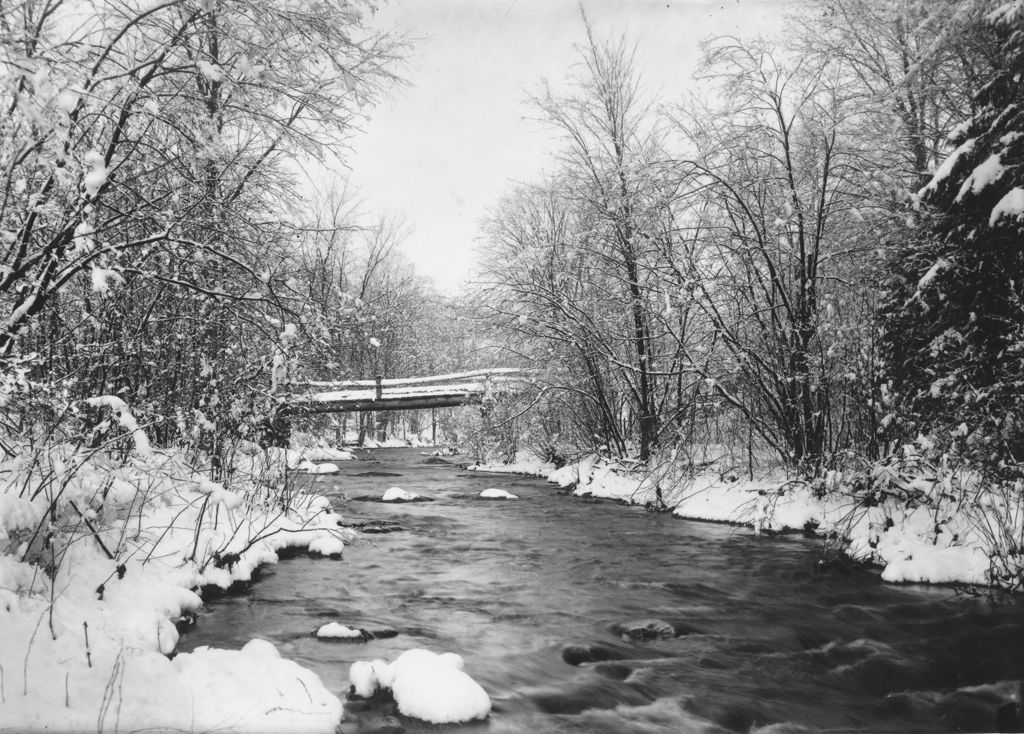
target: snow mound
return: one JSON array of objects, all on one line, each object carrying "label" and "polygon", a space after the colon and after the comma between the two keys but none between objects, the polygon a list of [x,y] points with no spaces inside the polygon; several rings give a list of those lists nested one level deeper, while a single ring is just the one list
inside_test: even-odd
[{"label": "snow mound", "polygon": [[392,487],[386,490],[382,498],[382,501],[387,502],[407,502],[412,501],[420,497],[420,495],[405,490],[399,487]]},{"label": "snow mound", "polygon": [[[212,718],[194,721],[194,712],[220,712],[233,730],[289,732],[328,731],[342,716],[341,702],[325,688],[316,675],[291,661],[283,659],[272,644],[263,640],[252,640],[238,651],[199,647],[194,652],[179,654],[169,663],[159,662],[151,652],[148,658],[155,669],[173,668],[173,674],[162,673],[159,685],[150,677],[147,683],[152,686],[148,698],[142,690],[135,691],[141,704],[147,699],[162,710],[159,718],[142,708],[134,720],[124,726],[140,727],[155,718],[162,724],[184,730],[218,727],[218,722]],[[129,675],[124,675],[124,682],[132,687]]]},{"label": "snow mound", "polygon": [[320,627],[316,633],[316,638],[343,639],[362,639],[363,635],[362,631],[348,627],[336,622],[331,622]]},{"label": "snow mound", "polygon": [[368,698],[374,695],[379,688],[390,688],[393,678],[390,673],[390,667],[385,661],[377,659],[371,662],[358,661],[350,665],[349,680],[353,694],[363,698]]},{"label": "snow mound", "polygon": [[449,653],[439,654],[423,649],[413,649],[402,653],[390,666],[378,660],[371,662],[359,661],[350,666],[349,681],[355,694],[362,696],[373,695],[377,690],[390,688],[400,713],[433,724],[452,724],[487,718],[492,706],[487,692],[463,670],[464,662],[460,655]]},{"label": "snow mound", "polygon": [[934,548],[920,542],[915,549],[909,539],[905,539],[900,549],[903,553],[892,553],[895,557],[887,563],[882,573],[882,580],[893,583],[919,583],[942,584],[967,581],[966,582],[981,585],[987,585],[989,581],[990,560],[987,553],[976,547],[955,546],[944,548]]},{"label": "snow mound", "polygon": [[501,489],[493,488],[489,488],[484,490],[479,494],[479,498],[484,499],[488,499],[511,500],[518,499],[518,496]]}]

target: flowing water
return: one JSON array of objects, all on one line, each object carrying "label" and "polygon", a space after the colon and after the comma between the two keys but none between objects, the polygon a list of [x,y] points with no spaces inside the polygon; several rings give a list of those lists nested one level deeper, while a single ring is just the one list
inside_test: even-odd
[{"label": "flowing water", "polygon": [[[270,567],[243,593],[212,601],[182,640],[181,651],[204,645],[239,647],[255,636],[273,641],[284,655],[317,672],[330,690],[347,696],[349,665],[356,660],[391,659],[410,647],[457,652],[466,659],[466,671],[490,693],[494,708],[488,721],[451,728],[461,732],[606,732],[995,731],[997,709],[1013,697],[1024,674],[1024,601],[960,598],[949,588],[883,585],[876,573],[860,569],[819,569],[820,544],[812,539],[756,537],[743,528],[681,520],[637,508],[565,496],[537,479],[466,472],[455,465],[434,464],[416,448],[361,452],[359,461],[343,463],[339,476],[316,477],[316,489],[330,496],[348,523],[394,523],[402,529],[386,534],[359,533],[340,561],[299,556]],[[427,731],[439,728],[396,715],[392,703],[348,701],[342,732]],[[330,621],[373,631],[394,630],[398,635],[358,643],[318,642],[312,631]],[[432,498],[433,502],[389,504],[372,501],[394,484]],[[622,625],[656,619],[669,624],[651,627],[676,636],[637,640],[621,633]],[[475,496],[490,486],[520,495],[519,501],[484,501]]]}]

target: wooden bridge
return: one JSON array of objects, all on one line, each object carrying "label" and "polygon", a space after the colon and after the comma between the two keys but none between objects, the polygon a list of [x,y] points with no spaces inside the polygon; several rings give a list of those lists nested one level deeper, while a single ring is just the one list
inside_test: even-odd
[{"label": "wooden bridge", "polygon": [[360,380],[343,382],[294,382],[289,385],[290,395],[285,404],[284,412],[293,415],[346,412],[407,410],[452,407],[470,404],[478,404],[491,397],[516,391],[530,376],[529,371],[517,368],[492,368],[444,375],[412,378]]}]

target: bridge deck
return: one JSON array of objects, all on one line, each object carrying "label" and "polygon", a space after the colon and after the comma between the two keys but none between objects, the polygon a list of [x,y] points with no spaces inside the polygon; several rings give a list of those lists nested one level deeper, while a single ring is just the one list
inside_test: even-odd
[{"label": "bridge deck", "polygon": [[523,382],[524,371],[513,368],[502,368],[417,378],[366,380],[343,382],[308,382],[291,384],[292,394],[287,401],[286,412],[294,414],[422,409],[452,407],[483,402],[486,396],[509,391],[513,382]]}]

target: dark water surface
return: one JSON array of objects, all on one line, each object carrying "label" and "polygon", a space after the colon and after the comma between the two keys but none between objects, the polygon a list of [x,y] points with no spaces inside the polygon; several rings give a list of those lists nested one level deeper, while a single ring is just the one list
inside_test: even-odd
[{"label": "dark water surface", "polygon": [[[869,571],[818,572],[819,544],[808,539],[754,537],[748,530],[678,519],[612,503],[591,502],[556,494],[553,487],[535,479],[465,472],[454,465],[429,464],[420,449],[392,449],[361,453],[361,461],[342,463],[340,475],[314,479],[348,523],[390,521],[407,530],[388,534],[359,534],[340,561],[298,557],[268,568],[246,593],[213,601],[181,642],[182,651],[201,645],[240,647],[254,636],[272,640],[284,655],[317,672],[330,690],[346,695],[348,667],[355,660],[391,659],[413,646],[463,655],[467,672],[488,691],[495,706],[489,721],[458,727],[436,727],[395,716],[388,705],[347,702],[343,732],[455,729],[460,732],[603,732],[995,731],[995,710],[1013,695],[1024,672],[1024,601],[957,598],[951,589],[885,585]],[[310,633],[329,621],[371,630],[394,629],[399,635],[358,644],[318,642]],[[669,639],[625,640],[615,625],[649,618],[667,621],[680,635]],[[354,499],[380,495],[393,484],[435,499],[431,502],[395,505]],[[520,501],[481,501],[475,495],[491,486],[519,494]],[[610,659],[573,666],[583,657]]]}]

